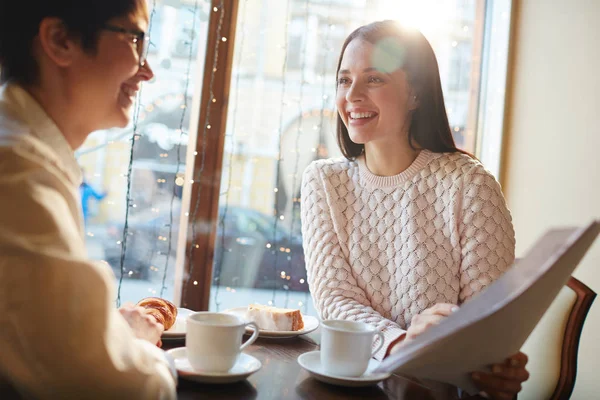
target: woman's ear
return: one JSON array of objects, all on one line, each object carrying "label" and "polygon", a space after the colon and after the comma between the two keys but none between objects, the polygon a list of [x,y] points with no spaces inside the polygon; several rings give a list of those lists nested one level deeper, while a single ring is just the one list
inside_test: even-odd
[{"label": "woman's ear", "polygon": [[60,67],[66,67],[72,64],[76,53],[80,51],[80,47],[78,43],[74,41],[61,19],[52,17],[43,18],[39,26],[38,39],[41,52],[45,54],[50,60]]},{"label": "woman's ear", "polygon": [[411,90],[409,95],[408,104],[408,111],[412,111],[416,110],[419,106],[419,97],[417,93],[413,90]]}]

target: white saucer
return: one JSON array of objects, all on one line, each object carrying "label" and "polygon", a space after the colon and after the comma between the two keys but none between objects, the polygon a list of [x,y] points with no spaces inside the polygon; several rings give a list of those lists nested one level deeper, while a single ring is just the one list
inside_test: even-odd
[{"label": "white saucer", "polygon": [[376,360],[372,359],[369,362],[366,372],[362,375],[358,377],[351,377],[337,376],[326,373],[323,370],[320,359],[320,351],[312,351],[300,355],[297,360],[301,367],[308,371],[315,379],[327,383],[340,386],[351,387],[358,387],[375,385],[377,383],[390,377],[392,373],[375,373],[372,371],[379,366],[380,362]]},{"label": "white saucer", "polygon": [[[317,329],[319,325],[319,320],[313,316],[309,316],[302,314],[302,318],[304,323],[304,329],[297,331],[279,331],[267,330],[259,329],[259,337],[276,338],[287,338],[294,337],[305,334],[309,333]],[[234,314],[246,320],[246,315],[247,307],[237,307],[235,308],[228,309],[222,312]],[[246,333],[252,333],[252,328],[247,328]]]},{"label": "white saucer", "polygon": [[175,324],[168,330],[163,332],[161,339],[184,339],[186,335],[186,320],[189,315],[195,311],[185,308],[178,308],[178,314],[176,318]]},{"label": "white saucer", "polygon": [[171,349],[166,352],[173,358],[178,375],[183,378],[194,381],[204,383],[218,384],[223,383],[231,383],[243,380],[260,369],[262,365],[260,361],[254,357],[244,353],[241,353],[235,365],[229,371],[220,373],[218,372],[209,372],[196,370],[191,366],[187,357],[187,352],[185,347]]}]

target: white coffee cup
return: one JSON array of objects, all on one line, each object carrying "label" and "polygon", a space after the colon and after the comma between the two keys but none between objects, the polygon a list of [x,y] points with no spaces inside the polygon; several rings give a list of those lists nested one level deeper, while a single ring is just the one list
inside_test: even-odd
[{"label": "white coffee cup", "polygon": [[[226,313],[206,312],[196,312],[188,316],[186,322],[186,348],[188,360],[194,369],[209,372],[226,372],[234,366],[241,352],[258,338],[258,326],[253,322],[247,322],[238,316]],[[242,338],[247,326],[252,327],[253,331],[252,336],[242,345]]]},{"label": "white coffee cup", "polygon": [[[352,377],[361,376],[366,371],[369,361],[376,352],[380,350],[384,343],[384,335],[371,325],[362,322],[339,320],[324,320],[321,326],[321,334],[320,357],[321,363],[325,372],[332,375],[339,376],[348,376]],[[373,341],[374,337],[379,337],[379,343],[375,349],[373,349]]]}]

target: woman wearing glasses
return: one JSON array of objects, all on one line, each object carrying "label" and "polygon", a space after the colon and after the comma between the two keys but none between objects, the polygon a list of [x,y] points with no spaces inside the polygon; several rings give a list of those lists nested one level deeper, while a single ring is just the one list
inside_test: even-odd
[{"label": "woman wearing glasses", "polygon": [[3,79],[0,95],[0,327],[0,381],[7,381],[27,398],[101,398],[154,399],[175,397],[175,376],[162,351],[157,348],[163,327],[132,306],[114,310],[115,288],[111,267],[89,261],[86,254],[78,190],[82,177],[73,153],[92,131],[128,125],[131,108],[141,83],[154,77],[146,60],[148,17],[145,0],[54,0],[10,1],[0,0],[0,63]]}]

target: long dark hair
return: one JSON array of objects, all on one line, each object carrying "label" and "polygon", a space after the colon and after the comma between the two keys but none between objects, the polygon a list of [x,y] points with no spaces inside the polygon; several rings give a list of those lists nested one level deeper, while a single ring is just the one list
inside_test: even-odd
[{"label": "long dark hair", "polygon": [[[402,61],[401,67],[405,72],[409,83],[418,100],[418,107],[412,112],[410,128],[408,134],[409,144],[414,148],[415,143],[418,148],[425,149],[438,153],[445,152],[464,152],[456,147],[451,131],[445,107],[437,61],[431,45],[421,32],[404,28],[394,21],[388,20],[372,23],[358,28],[349,35],[343,44],[338,62],[337,71],[339,71],[345,49],[352,40],[359,39],[375,45],[383,39],[392,39],[396,41],[398,46],[387,46],[388,56],[396,58],[401,57]],[[338,113],[337,122],[337,141],[343,155],[349,159],[354,159],[364,151],[364,145],[355,143],[350,138],[346,127]]]}]

